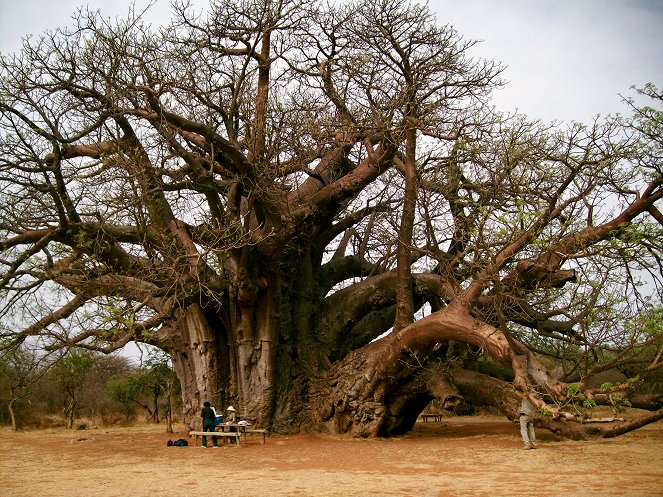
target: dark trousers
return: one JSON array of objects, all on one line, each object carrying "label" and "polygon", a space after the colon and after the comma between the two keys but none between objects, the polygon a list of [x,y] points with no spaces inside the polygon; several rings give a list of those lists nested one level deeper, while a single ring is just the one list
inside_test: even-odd
[{"label": "dark trousers", "polygon": [[[214,432],[215,430],[215,424],[214,420],[206,421],[208,420],[203,420],[203,431],[207,431]],[[212,439],[213,444],[215,447],[218,446],[218,441],[217,437],[213,436]],[[202,436],[202,446],[206,446],[207,445],[207,441],[206,436]]]}]

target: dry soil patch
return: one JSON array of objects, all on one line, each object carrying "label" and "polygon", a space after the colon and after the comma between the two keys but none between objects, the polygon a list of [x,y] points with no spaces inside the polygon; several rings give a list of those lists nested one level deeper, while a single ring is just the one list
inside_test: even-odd
[{"label": "dry soil patch", "polygon": [[58,429],[14,433],[8,429],[0,429],[0,497],[108,497],[189,496],[193,497],[336,496],[490,497],[497,496],[630,496],[634,497],[663,496],[663,421],[616,439],[584,441],[556,441],[552,435],[540,430],[540,448],[530,451],[523,451],[516,426],[503,418],[492,416],[464,418],[451,418],[435,423],[418,423],[411,434],[388,439],[359,440],[345,437],[301,435],[268,437],[264,446],[258,437],[238,448],[167,447],[167,440],[186,436],[183,426],[176,435],[164,433],[162,427],[99,428],[77,431]]}]

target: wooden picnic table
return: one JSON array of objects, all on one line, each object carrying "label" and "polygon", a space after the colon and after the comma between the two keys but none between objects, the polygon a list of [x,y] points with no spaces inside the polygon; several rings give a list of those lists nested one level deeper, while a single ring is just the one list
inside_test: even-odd
[{"label": "wooden picnic table", "polygon": [[236,432],[200,431],[195,430],[189,432],[189,436],[195,436],[195,444],[197,447],[198,441],[198,437],[211,437],[235,439],[236,447],[239,447],[240,433]]},{"label": "wooden picnic table", "polygon": [[267,429],[255,428],[251,428],[251,423],[241,422],[234,422],[222,423],[217,425],[217,429],[220,428],[222,432],[231,432],[235,431],[243,435],[245,443],[247,440],[247,434],[258,434],[262,435],[262,440],[264,445],[267,432]]},{"label": "wooden picnic table", "polygon": [[441,421],[442,419],[442,415],[440,414],[422,414],[421,416],[424,422],[429,422],[429,420],[436,421]]},{"label": "wooden picnic table", "polygon": [[235,443],[238,448],[240,444],[240,438],[243,436],[245,444],[247,441],[247,434],[257,434],[262,435],[262,440],[264,445],[267,432],[267,429],[251,428],[250,423],[234,422],[216,424],[216,431],[190,431],[189,435],[195,437],[195,443],[197,446],[198,438],[203,436],[210,437],[228,438]]}]

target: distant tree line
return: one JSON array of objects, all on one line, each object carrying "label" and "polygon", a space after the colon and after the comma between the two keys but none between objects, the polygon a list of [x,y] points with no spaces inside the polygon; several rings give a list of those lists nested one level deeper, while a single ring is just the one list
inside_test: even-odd
[{"label": "distant tree line", "polygon": [[166,422],[166,431],[172,431],[173,413],[181,408],[180,386],[167,356],[159,351],[151,351],[139,365],[135,365],[125,357],[78,350],[54,355],[31,349],[25,346],[4,351],[0,356],[0,424],[11,425],[15,430],[51,426],[63,426],[70,429],[83,428],[89,423],[104,424],[127,423],[142,420],[154,423]]}]

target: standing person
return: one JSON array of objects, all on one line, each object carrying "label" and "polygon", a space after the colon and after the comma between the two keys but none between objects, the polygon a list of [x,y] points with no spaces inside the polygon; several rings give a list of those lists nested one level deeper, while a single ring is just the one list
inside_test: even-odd
[{"label": "standing person", "polygon": [[524,393],[520,408],[520,414],[519,418],[521,435],[523,440],[525,450],[534,449],[537,447],[536,442],[536,437],[534,427],[534,417],[536,413],[536,409],[528,397],[527,393]]},{"label": "standing person", "polygon": [[[200,416],[202,419],[202,431],[207,431],[214,432],[216,428],[215,421],[216,416],[214,411],[211,407],[211,403],[206,401],[203,405]],[[218,448],[218,442],[217,437],[212,436],[212,439],[214,448]],[[207,444],[206,436],[202,436],[202,447],[205,448],[207,447],[206,442]]]}]

